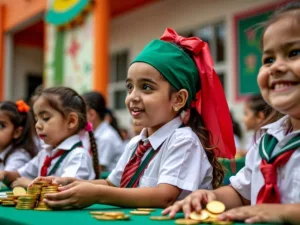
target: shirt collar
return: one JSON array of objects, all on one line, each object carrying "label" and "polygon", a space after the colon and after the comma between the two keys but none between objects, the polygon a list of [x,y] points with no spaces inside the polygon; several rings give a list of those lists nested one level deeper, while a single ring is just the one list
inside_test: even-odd
[{"label": "shirt collar", "polygon": [[108,122],[104,121],[100,123],[97,127],[94,132],[95,136],[98,136],[109,126]]},{"label": "shirt collar", "polygon": [[152,148],[155,150],[157,150],[166,139],[183,123],[180,117],[178,116],[164,125],[160,128],[154,133],[149,137],[147,137],[147,128],[144,128],[140,134],[138,140],[139,141],[146,141],[148,140],[151,144]]},{"label": "shirt collar", "polygon": [[54,146],[46,145],[42,146],[44,147],[48,155],[51,156],[55,154],[60,150],[64,150],[67,151],[71,149],[76,143],[81,142],[80,136],[77,133],[76,135],[70,136],[70,137],[66,139],[62,142],[55,148],[52,147]]},{"label": "shirt collar", "polygon": [[0,155],[0,159],[3,160],[4,160],[5,157],[8,152],[11,148],[13,146],[10,145],[4,149],[5,150],[1,152]]}]

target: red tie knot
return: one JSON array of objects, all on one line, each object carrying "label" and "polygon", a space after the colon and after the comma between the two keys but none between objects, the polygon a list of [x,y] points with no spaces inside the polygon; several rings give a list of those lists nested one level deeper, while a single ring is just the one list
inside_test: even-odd
[{"label": "red tie knot", "polygon": [[144,143],[141,141],[139,144],[138,148],[136,152],[136,156],[142,158],[143,156],[146,152],[151,146],[150,142],[148,142],[145,146]]},{"label": "red tie knot", "polygon": [[275,166],[271,164],[267,164],[261,167],[261,171],[265,179],[265,184],[272,184],[276,185],[277,181],[277,178],[276,167],[273,167]]}]

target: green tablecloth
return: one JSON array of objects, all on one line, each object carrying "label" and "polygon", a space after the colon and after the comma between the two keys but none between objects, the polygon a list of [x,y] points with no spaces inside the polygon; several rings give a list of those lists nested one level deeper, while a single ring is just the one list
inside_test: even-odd
[{"label": "green tablecloth", "polygon": [[[88,225],[107,224],[111,225],[116,224],[141,225],[153,225],[164,224],[166,225],[175,224],[174,220],[164,221],[154,221],[149,219],[149,216],[145,216],[131,215],[129,221],[100,221],[95,219],[90,216],[89,211],[99,210],[103,211],[107,210],[108,211],[123,211],[128,214],[133,209],[118,208],[113,206],[103,205],[94,205],[90,207],[82,210],[56,211],[46,211],[24,210],[18,210],[13,207],[4,207],[0,206],[0,225]],[[161,215],[161,209],[157,209],[156,211],[151,213],[151,215]],[[236,225],[241,225],[244,223],[233,223]],[[182,217],[182,214],[180,214],[176,217]]]}]

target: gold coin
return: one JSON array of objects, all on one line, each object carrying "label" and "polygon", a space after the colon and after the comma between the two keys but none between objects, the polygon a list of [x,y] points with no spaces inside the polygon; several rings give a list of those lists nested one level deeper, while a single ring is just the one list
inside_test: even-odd
[{"label": "gold coin", "polygon": [[217,218],[212,218],[210,217],[202,221],[204,223],[213,223],[219,221]]},{"label": "gold coin", "polygon": [[219,214],[225,211],[225,206],[222,202],[216,201],[212,201],[210,202],[206,205],[206,209],[212,213]]},{"label": "gold coin", "polygon": [[53,209],[47,208],[40,208],[36,207],[38,208],[34,208],[34,210],[43,211],[51,211]]},{"label": "gold coin", "polygon": [[15,187],[14,189],[13,187],[13,192],[14,196],[18,196],[25,195],[27,193],[25,189],[22,187]]},{"label": "gold coin", "polygon": [[216,221],[212,224],[215,225],[230,225],[234,222],[230,221]]},{"label": "gold coin", "polygon": [[130,216],[128,215],[122,215],[124,216],[119,216],[115,218],[118,220],[129,220],[130,218]]},{"label": "gold coin", "polygon": [[152,208],[137,208],[138,211],[147,211],[152,212],[157,210],[153,208]]},{"label": "gold coin", "polygon": [[199,221],[194,220],[190,219],[179,219],[175,220],[175,222],[176,224],[187,225],[199,224]]},{"label": "gold coin", "polygon": [[139,215],[148,215],[152,212],[146,211],[141,211],[133,210],[135,211],[130,211],[130,214]]},{"label": "gold coin", "polygon": [[[211,213],[210,211],[206,210],[205,210],[208,214],[210,219],[211,218],[217,219],[220,214]],[[204,211],[204,210],[203,209],[203,211]]]},{"label": "gold coin", "polygon": [[117,220],[113,217],[103,215],[95,215],[92,217],[98,220]]},{"label": "gold coin", "polygon": [[120,211],[114,211],[116,212],[111,211],[113,212],[104,212],[103,215],[105,216],[116,217],[120,216],[124,216],[124,212]]},{"label": "gold coin", "polygon": [[208,215],[207,211],[203,210],[199,213],[195,212],[195,211],[190,214],[190,218],[194,220],[202,221],[208,218],[209,217],[209,213]]},{"label": "gold coin", "polygon": [[171,218],[167,216],[150,216],[150,219],[153,220],[170,220]]}]

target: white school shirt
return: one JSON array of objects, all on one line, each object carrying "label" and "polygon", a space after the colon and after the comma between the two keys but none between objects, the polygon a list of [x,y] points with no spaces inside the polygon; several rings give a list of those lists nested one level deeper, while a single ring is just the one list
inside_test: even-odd
[{"label": "white school shirt", "polygon": [[[264,184],[264,179],[262,174],[260,170],[261,158],[259,153],[258,144],[255,144],[249,151],[246,156],[245,167],[239,171],[236,175],[230,178],[230,181],[233,188],[246,199],[250,200],[252,205],[256,204],[258,194],[260,190]],[[288,162],[283,166],[277,169],[277,183],[279,190],[281,203],[300,203],[300,148],[298,148],[291,156]],[[282,147],[293,137],[300,134],[300,130],[292,132],[286,135],[286,132],[288,128],[288,121],[289,117],[285,116],[276,122],[263,127],[262,129],[266,129],[267,133],[272,135],[279,141],[272,153],[272,155],[277,154]]]},{"label": "white school shirt", "polygon": [[[95,174],[93,168],[92,159],[88,151],[82,147],[77,147],[70,152],[62,161],[53,176],[64,177],[74,177],[80,179],[90,180],[95,178]],[[77,143],[81,141],[79,135],[73,135],[65,140],[54,149],[49,145],[39,152],[37,156],[35,157],[25,165],[18,170],[19,175],[22,177],[27,177],[33,179],[40,176],[40,172],[46,157],[47,156],[51,157],[55,154],[60,150],[68,151]],[[51,165],[49,167],[47,171],[49,173],[59,159],[61,157],[57,157],[51,161]]]},{"label": "white school shirt", "polygon": [[[144,127],[141,134],[133,138],[128,144],[116,167],[109,176],[108,180],[116,186],[120,186],[121,177],[127,163],[135,151],[138,144],[141,140],[150,142],[154,150],[157,151],[161,145],[161,147],[159,151],[150,162],[144,172],[139,182],[138,187],[155,187],[159,184],[163,183],[172,185],[182,189],[182,191],[178,199],[181,199],[185,197],[194,190],[201,189],[212,189],[212,173],[213,169],[199,140],[195,133],[188,127],[178,128],[183,124],[179,116],[163,126],[148,138],[146,137],[147,131]],[[141,159],[144,160],[151,150],[150,148]]]},{"label": "white school shirt", "polygon": [[[23,166],[28,162],[32,159],[31,158],[30,154],[23,149],[17,149],[6,159],[6,163],[0,162],[0,170],[11,171],[15,171],[19,168]],[[12,147],[10,144],[4,151],[0,153],[0,157],[1,161],[3,161],[5,157]]]},{"label": "white school shirt", "polygon": [[99,164],[106,167],[106,171],[110,172],[115,168],[117,163],[124,151],[123,141],[117,132],[110,124],[105,121],[98,125],[94,132],[94,136],[97,144]]}]

